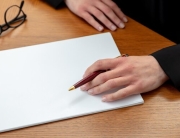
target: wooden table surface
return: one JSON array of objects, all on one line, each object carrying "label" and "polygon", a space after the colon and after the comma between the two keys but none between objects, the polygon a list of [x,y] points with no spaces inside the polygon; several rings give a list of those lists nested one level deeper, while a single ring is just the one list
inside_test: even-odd
[{"label": "wooden table surface", "polygon": [[[163,86],[149,93],[142,94],[145,104],[141,105],[94,114],[56,122],[32,127],[22,129],[3,133],[0,134],[0,138],[75,138],[141,138],[180,138],[180,93],[167,82]],[[10,49],[20,47],[49,42],[74,38],[101,33],[94,29],[83,20],[71,13],[66,7],[56,10],[40,0],[25,0],[25,4],[23,8],[24,11],[27,15],[27,20],[23,25],[18,28],[13,30],[9,29],[0,36],[0,50]],[[107,30],[103,32],[111,32],[112,35],[122,54],[123,53],[127,53],[130,55],[146,55],[167,46],[173,45],[174,43],[156,33],[133,20],[129,18],[129,22],[127,24],[125,29],[119,29],[114,32]],[[4,11],[11,5],[15,4],[20,5],[20,0],[1,0],[0,7],[0,24],[4,24]]]}]

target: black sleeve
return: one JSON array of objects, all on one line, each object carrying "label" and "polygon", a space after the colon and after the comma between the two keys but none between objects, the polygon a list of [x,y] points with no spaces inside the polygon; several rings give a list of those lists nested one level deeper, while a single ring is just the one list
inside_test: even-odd
[{"label": "black sleeve", "polygon": [[172,82],[176,88],[180,91],[180,44],[172,46],[165,48],[164,48],[151,54],[158,62],[166,74]]},{"label": "black sleeve", "polygon": [[65,0],[43,0],[45,1],[49,4],[55,8],[57,8],[60,4],[61,3]]}]

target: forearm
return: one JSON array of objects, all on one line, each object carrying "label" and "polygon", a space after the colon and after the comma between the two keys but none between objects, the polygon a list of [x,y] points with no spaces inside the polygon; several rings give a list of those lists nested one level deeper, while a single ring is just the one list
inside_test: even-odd
[{"label": "forearm", "polygon": [[65,0],[43,0],[45,1],[49,4],[55,8],[56,8]]},{"label": "forearm", "polygon": [[152,54],[153,58],[154,56],[156,60],[157,60],[161,67],[169,78],[173,83],[176,88],[180,91],[180,44],[177,45],[172,46],[165,48],[164,48]]}]

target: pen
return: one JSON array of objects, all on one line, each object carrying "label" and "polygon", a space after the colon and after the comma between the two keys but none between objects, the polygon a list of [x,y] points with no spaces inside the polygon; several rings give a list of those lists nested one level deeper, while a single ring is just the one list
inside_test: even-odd
[{"label": "pen", "polygon": [[[79,81],[69,88],[69,91],[73,90],[87,83],[88,82],[92,81],[95,77],[104,72],[109,71],[107,70],[99,70],[97,71],[96,71],[82,79],[82,80]],[[120,57],[128,57],[128,54],[122,54],[121,56],[117,56]]]},{"label": "pen", "polygon": [[106,72],[106,70],[98,70],[100,71],[96,71],[82,79],[82,80],[79,81],[75,84],[69,88],[69,91],[73,90],[87,83],[88,82],[92,81],[95,77],[101,73]]}]

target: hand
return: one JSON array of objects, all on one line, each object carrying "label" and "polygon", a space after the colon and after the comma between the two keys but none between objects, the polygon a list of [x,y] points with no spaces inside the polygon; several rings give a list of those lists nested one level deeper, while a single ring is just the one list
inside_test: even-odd
[{"label": "hand", "polygon": [[113,31],[117,29],[117,27],[122,28],[126,27],[125,26],[124,22],[127,22],[127,18],[126,17],[117,5],[111,0],[65,0],[65,2],[68,8],[74,13],[80,17],[84,19],[91,25],[98,30],[101,31],[104,29],[102,25],[96,21],[96,19],[98,20],[108,28]]},{"label": "hand", "polygon": [[156,60],[153,56],[130,56],[128,57],[121,57],[113,59],[108,59],[100,60],[96,62],[87,69],[84,75],[84,77],[90,74],[95,71],[100,70],[106,70],[110,69],[110,71],[108,71],[97,76],[95,79],[80,88],[84,91],[88,91],[89,94],[94,95],[99,94],[105,91],[119,87],[123,87],[116,92],[111,94],[106,95],[102,97],[102,101],[106,102],[113,101],[124,98],[128,96],[136,94],[150,91],[157,88],[163,84],[164,82],[168,80],[168,78]]}]

